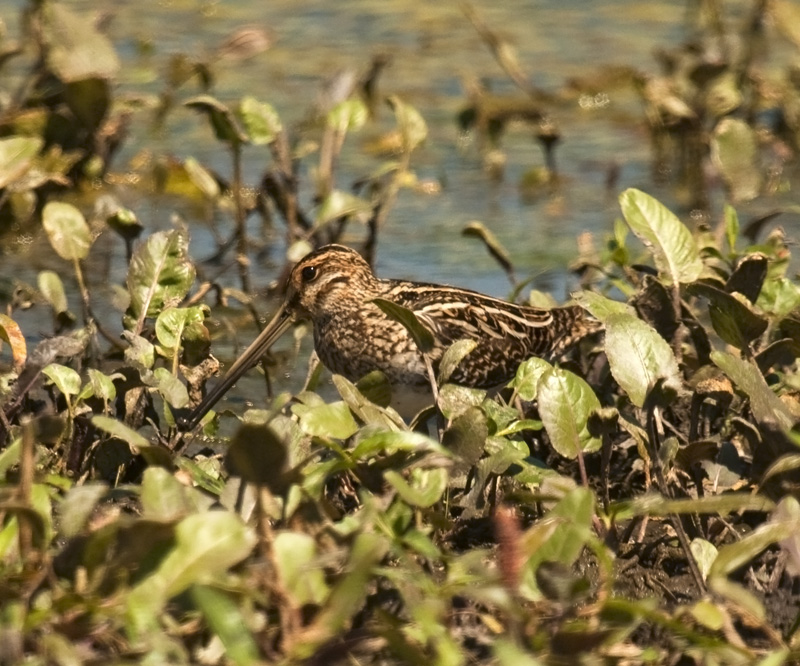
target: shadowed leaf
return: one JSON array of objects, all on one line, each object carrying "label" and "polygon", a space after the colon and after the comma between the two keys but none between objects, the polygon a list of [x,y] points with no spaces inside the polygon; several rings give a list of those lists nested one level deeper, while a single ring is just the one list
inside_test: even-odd
[{"label": "shadowed leaf", "polygon": [[750,307],[744,296],[737,294],[730,294],[710,285],[698,282],[688,286],[688,293],[705,298],[709,301],[709,312],[712,324],[717,333],[725,342],[739,349],[743,349],[751,342],[762,335],[768,326],[767,320],[754,312]]},{"label": "shadowed leaf", "polygon": [[375,298],[371,302],[381,309],[387,316],[401,324],[406,328],[412,337],[415,343],[422,353],[428,353],[433,349],[434,343],[434,338],[431,332],[417,317],[411,310],[386,299],[380,298]]}]

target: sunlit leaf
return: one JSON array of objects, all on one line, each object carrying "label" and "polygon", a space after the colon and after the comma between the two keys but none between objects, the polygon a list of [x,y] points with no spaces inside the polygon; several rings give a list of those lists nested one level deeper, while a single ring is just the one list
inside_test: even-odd
[{"label": "sunlit leaf", "polygon": [[739,118],[725,117],[714,128],[711,139],[711,153],[712,159],[720,171],[734,201],[749,201],[760,194],[762,180],[761,169],[758,163],[759,147],[755,130],[745,121]]},{"label": "sunlit leaf", "polygon": [[0,139],[0,190],[5,189],[8,185],[24,176],[31,166],[36,156],[43,146],[43,140],[38,137],[13,136]]},{"label": "sunlit leaf", "polygon": [[[87,371],[89,379],[89,382],[81,393],[81,396],[88,387],[92,395],[107,402],[113,401],[116,397],[116,388],[113,382],[113,378],[106,375],[100,371],[90,367]],[[122,377],[118,373],[115,377]]]},{"label": "sunlit leaf", "polygon": [[237,112],[253,145],[266,145],[272,143],[283,128],[280,118],[276,110],[269,104],[258,100],[250,96],[244,96],[241,101]]},{"label": "sunlit leaf", "polygon": [[247,666],[260,663],[258,646],[253,636],[249,631],[240,606],[226,593],[214,587],[202,585],[194,585],[191,589],[191,595],[194,602],[202,613],[214,635],[218,637],[224,646],[226,659],[230,661],[237,666]]},{"label": "sunlit leaf", "polygon": [[701,274],[703,267],[698,248],[690,231],[677,217],[655,198],[641,191],[631,188],[620,194],[620,205],[626,221],[634,233],[653,253],[653,258],[660,275],[671,284],[687,283],[694,282]]},{"label": "sunlit leaf", "polygon": [[88,225],[80,211],[71,204],[56,201],[47,203],[42,212],[42,222],[51,244],[56,253],[64,259],[72,261],[85,259],[88,254],[91,244],[91,235]]},{"label": "sunlit leaf", "polygon": [[59,533],[66,538],[70,538],[80,533],[86,524],[99,501],[107,494],[109,489],[107,485],[100,483],[92,483],[84,485],[73,487],[68,492],[59,506],[60,519],[59,524]]},{"label": "sunlit leaf", "polygon": [[753,619],[758,622],[763,622],[766,618],[766,612],[763,604],[755,594],[724,576],[713,575],[708,578],[709,589],[746,613]]},{"label": "sunlit leaf", "polygon": [[81,384],[80,375],[73,369],[63,365],[55,363],[51,363],[42,370],[42,373],[49,378],[62,394],[66,396],[76,395],[80,392]]},{"label": "sunlit leaf", "polygon": [[193,157],[187,157],[184,161],[183,165],[186,173],[190,180],[200,191],[208,199],[214,201],[220,197],[221,191],[219,184],[209,170],[208,170]]},{"label": "sunlit leaf", "polygon": [[158,389],[162,396],[171,406],[179,409],[188,406],[190,401],[187,388],[181,381],[166,368],[161,367],[154,369],[154,375],[158,382]]},{"label": "sunlit leaf", "polygon": [[43,296],[51,306],[56,315],[67,312],[68,308],[67,299],[63,283],[57,272],[46,270],[39,273],[37,279],[38,287]]},{"label": "sunlit leaf", "polygon": [[155,326],[156,336],[160,344],[171,351],[179,348],[186,328],[193,322],[204,322],[206,311],[205,306],[193,306],[185,308],[167,308],[158,315]]},{"label": "sunlit leaf", "polygon": [[795,497],[788,495],[783,497],[770,518],[770,522],[780,524],[785,527],[784,537],[778,541],[781,548],[786,554],[787,558],[786,568],[789,575],[795,576],[800,575],[800,504]]},{"label": "sunlit leaf", "polygon": [[142,505],[142,515],[146,518],[161,521],[170,521],[177,520],[199,509],[194,489],[179,482],[171,472],[161,467],[148,467],[144,472],[140,493]]},{"label": "sunlit leaf", "polygon": [[188,238],[179,229],[165,232],[156,232],[137,248],[131,260],[126,281],[131,297],[130,310],[134,318],[155,317],[164,309],[176,305],[185,297],[195,278],[195,269],[188,255]]},{"label": "sunlit leaf", "polygon": [[314,222],[314,226],[318,229],[330,222],[341,218],[353,216],[355,217],[371,215],[373,208],[373,203],[349,193],[343,190],[333,189],[322,202],[317,211]]},{"label": "sunlit leaf", "polygon": [[196,583],[209,582],[249,555],[256,541],[255,534],[235,515],[225,511],[212,511],[187,516],[177,526],[175,531],[176,543],[154,573],[148,576],[131,590],[126,601],[129,633],[136,637],[149,628],[157,626],[158,616],[166,601]]},{"label": "sunlit leaf", "polygon": [[760,371],[752,362],[743,360],[725,352],[715,351],[711,353],[711,361],[725,372],[738,388],[748,395],[750,401],[750,405],[757,420],[763,422],[776,422],[781,429],[790,430],[795,421],[788,409],[769,387]]},{"label": "sunlit leaf", "polygon": [[362,128],[369,118],[369,111],[365,103],[359,98],[353,98],[342,101],[335,106],[328,112],[326,120],[328,126],[334,128],[338,131],[344,133],[350,131],[356,131]]},{"label": "sunlit leaf", "polygon": [[391,301],[381,298],[375,298],[371,302],[378,306],[387,316],[401,324],[406,328],[412,337],[415,343],[422,353],[428,353],[433,349],[434,343],[434,338],[431,332],[417,317],[411,310]]},{"label": "sunlit leaf", "polygon": [[403,141],[403,148],[404,152],[411,152],[421,143],[426,139],[428,131],[427,125],[422,117],[414,107],[402,101],[396,96],[391,96],[388,99],[390,105],[394,110],[398,125]]},{"label": "sunlit leaf", "polygon": [[133,211],[129,209],[120,207],[106,218],[106,222],[112,230],[113,230],[121,237],[127,241],[132,241],[140,236],[144,228]]},{"label": "sunlit leaf", "polygon": [[543,359],[536,357],[531,358],[521,363],[514,378],[509,385],[514,388],[522,399],[528,401],[532,401],[536,399],[540,378],[553,367],[552,365]]},{"label": "sunlit leaf", "polygon": [[142,449],[150,446],[150,442],[143,436],[120,421],[110,417],[99,415],[92,416],[92,424],[99,429],[126,442],[131,446],[132,450]]},{"label": "sunlit leaf", "polygon": [[704,581],[706,579],[713,563],[718,553],[717,548],[707,540],[700,538],[694,538],[690,544],[690,550],[697,564]]},{"label": "sunlit leaf", "polygon": [[324,573],[319,564],[316,542],[312,536],[300,532],[282,531],[275,535],[273,543],[274,559],[278,575],[286,591],[298,607],[308,604],[323,604],[330,591],[325,581]]},{"label": "sunlit leaf", "polygon": [[358,430],[358,426],[345,402],[340,401],[332,403],[309,407],[302,405],[295,405],[292,410],[299,416],[301,427],[306,434],[323,438],[346,439],[351,436]]},{"label": "sunlit leaf", "polygon": [[469,339],[455,341],[444,353],[439,364],[438,383],[441,385],[445,384],[450,378],[452,374],[458,367],[465,357],[477,347],[477,341]]},{"label": "sunlit leaf", "polygon": [[27,357],[27,349],[24,335],[16,322],[5,314],[0,313],[0,340],[3,340],[10,345],[15,371],[19,372],[24,367]]},{"label": "sunlit leaf", "polygon": [[200,95],[187,100],[184,105],[203,113],[207,118],[218,140],[236,146],[247,142],[249,138],[239,124],[229,107],[210,95]]},{"label": "sunlit leaf", "polygon": [[572,294],[572,298],[580,305],[584,308],[594,317],[604,323],[610,316],[616,314],[627,314],[633,316],[637,315],[635,309],[630,305],[624,302],[613,300],[596,292],[583,290]]},{"label": "sunlit leaf", "polygon": [[600,407],[600,403],[592,389],[581,377],[561,368],[551,368],[542,375],[539,381],[537,397],[540,416],[554,449],[561,455],[573,459],[581,452],[595,451],[601,447],[601,440],[590,434],[587,425],[589,416]]}]

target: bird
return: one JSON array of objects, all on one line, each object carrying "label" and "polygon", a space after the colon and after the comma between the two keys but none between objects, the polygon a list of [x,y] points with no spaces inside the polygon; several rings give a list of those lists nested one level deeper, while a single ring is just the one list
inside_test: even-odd
[{"label": "bird", "polygon": [[[183,422],[184,429],[192,430],[232,385],[259,360],[292,324],[301,320],[311,320],[315,350],[321,362],[331,371],[355,382],[374,370],[382,371],[392,386],[430,387],[429,365],[435,372],[445,351],[456,341],[469,338],[477,343],[451,374],[449,381],[463,386],[490,389],[511,381],[522,361],[534,356],[556,359],[582,338],[598,330],[601,324],[578,305],[557,307],[549,309],[519,305],[466,289],[437,284],[376,277],[366,260],[355,250],[339,244],[328,244],[310,252],[293,267],[287,280],[284,299],[269,323]],[[376,298],[392,302],[413,312],[419,322],[431,332],[433,342],[426,359],[406,326],[390,316],[376,302]]]}]

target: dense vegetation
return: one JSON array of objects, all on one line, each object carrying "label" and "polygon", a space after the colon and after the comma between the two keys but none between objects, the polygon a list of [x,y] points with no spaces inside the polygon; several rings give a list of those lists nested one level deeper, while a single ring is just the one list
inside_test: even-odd
[{"label": "dense vegetation", "polygon": [[[456,342],[439,366],[436,403],[409,425],[387,406],[391,388],[377,375],[355,384],[334,375],[335,399],[320,389],[330,376],[312,362],[303,391],[274,396],[268,408],[210,415],[199,434],[183,435],[175,426],[218,369],[209,323],[254,312],[246,218],[257,214],[285,228],[289,263],[311,248],[340,238],[348,224],[364,223],[364,254],[371,259],[400,188],[423,187],[412,171],[414,150],[426,139],[426,122],[408,102],[390,96],[397,127],[385,138],[392,157],[350,189],[337,183],[337,160],[347,136],[369,121],[373,79],[331,106],[316,123],[290,131],[272,106],[249,96],[229,106],[214,98],[206,64],[182,62],[165,85],[158,113],[169,113],[187,80],[196,76],[208,93],[181,100],[207,120],[232,166],[227,178],[190,159],[160,162],[154,187],[202,199],[232,224],[219,253],[233,251],[240,290],[198,281],[185,225],[147,235],[133,212],[107,201],[87,224],[78,194],[92,183],[113,191],[113,159],[135,104],[115,98],[116,54],[103,34],[57,2],[32,2],[25,16],[27,47],[4,44],[0,65],[27,59],[0,117],[0,224],[8,236],[39,220],[55,252],[71,269],[83,311],[71,313],[62,276],[42,271],[32,301],[52,310],[53,334],[32,346],[14,316],[25,299],[14,298],[0,317],[4,367],[0,445],[0,663],[426,663],[792,663],[800,653],[800,506],[798,502],[800,283],[792,273],[791,243],[769,215],[742,225],[733,205],[711,210],[714,186],[735,203],[793,186],[789,170],[798,150],[800,88],[793,68],[781,85],[761,75],[751,49],[710,59],[697,44],[665,57],[665,76],[655,79],[616,69],[614,84],[640,89],[657,162],[677,160],[678,186],[691,186],[691,203],[705,211],[700,224],[688,224],[640,189],[619,194],[621,216],[602,243],[583,242],[573,267],[584,288],[573,294],[606,328],[557,365],[531,358],[499,396],[447,382],[470,345]],[[518,63],[476,12],[466,13],[527,99],[523,111],[477,91],[459,121],[486,135],[486,162],[494,161],[506,121],[520,117],[537,125],[543,147],[554,150],[546,96],[526,86]],[[96,314],[84,267],[97,249],[98,224],[119,234],[127,246],[127,278],[117,301],[123,336]],[[758,3],[742,43],[755,45],[766,22],[791,20],[791,6]],[[245,188],[241,163],[244,146],[262,147],[271,159],[258,187]],[[465,232],[481,239],[512,279],[516,273],[504,248],[487,228],[473,223]],[[307,183],[301,165],[314,159],[315,181]],[[237,311],[205,304],[211,293]],[[407,315],[404,323],[417,333],[422,324]],[[318,138],[315,152],[302,142],[305,136]]]}]

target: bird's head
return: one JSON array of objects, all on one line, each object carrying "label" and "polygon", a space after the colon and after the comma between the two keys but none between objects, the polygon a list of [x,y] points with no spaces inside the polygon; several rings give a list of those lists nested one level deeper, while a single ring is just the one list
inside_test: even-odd
[{"label": "bird's head", "polygon": [[287,284],[286,303],[294,312],[297,317],[305,317],[318,318],[328,316],[355,303],[359,305],[376,295],[377,281],[368,264],[356,251],[341,245],[331,244],[312,252],[299,261],[292,270]]}]

